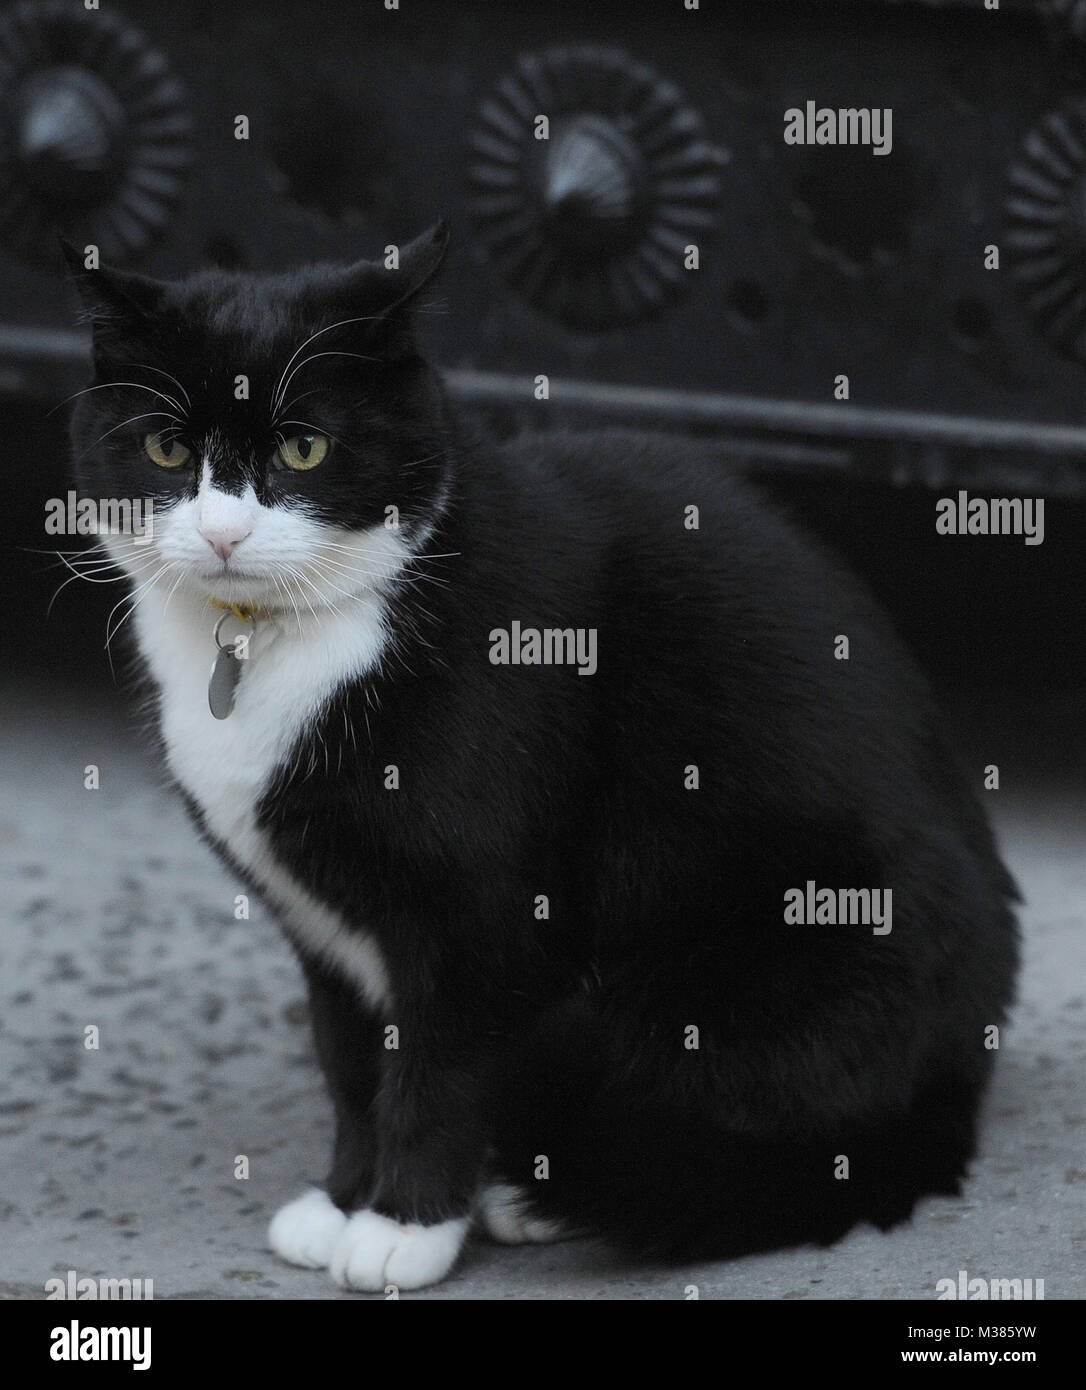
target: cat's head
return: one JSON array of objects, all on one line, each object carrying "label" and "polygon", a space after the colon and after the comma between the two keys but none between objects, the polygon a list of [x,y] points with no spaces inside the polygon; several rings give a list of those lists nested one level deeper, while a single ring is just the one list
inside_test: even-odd
[{"label": "cat's head", "polygon": [[449,234],[444,221],[382,262],[323,264],[275,276],[206,270],[174,283],[104,268],[87,270],[79,252],[64,248],[93,328],[95,376],[73,412],[72,437],[80,496],[97,500],[128,499],[143,516],[150,502],[151,534],[104,536],[103,543],[136,583],[152,580],[225,603],[302,611],[381,587],[431,531],[449,489],[449,439],[440,384],[416,350],[412,322],[413,302],[443,260]]}]

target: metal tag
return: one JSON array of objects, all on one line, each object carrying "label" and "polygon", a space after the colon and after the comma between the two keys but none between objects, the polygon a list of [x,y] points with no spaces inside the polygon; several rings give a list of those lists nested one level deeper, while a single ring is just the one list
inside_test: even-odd
[{"label": "metal tag", "polygon": [[[256,625],[252,614],[234,608],[222,613],[214,626],[212,637],[218,651],[210,673],[208,689],[208,700],[210,711],[215,718],[221,720],[226,719],[234,709],[236,688],[241,675],[241,663],[249,658],[249,644]],[[230,641],[224,642],[221,636],[223,624],[233,616],[247,625],[247,630],[239,634]]]},{"label": "metal tag", "polygon": [[218,651],[211,670],[208,688],[208,700],[210,711],[215,718],[221,720],[226,719],[234,709],[235,693],[242,669],[241,662],[231,647],[221,647]]}]

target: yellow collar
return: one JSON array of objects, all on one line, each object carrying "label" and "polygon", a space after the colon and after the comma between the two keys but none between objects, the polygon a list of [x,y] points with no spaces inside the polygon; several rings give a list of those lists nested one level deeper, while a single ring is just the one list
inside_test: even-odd
[{"label": "yellow collar", "polygon": [[241,621],[250,622],[261,612],[258,606],[245,606],[218,600],[210,597],[209,601],[212,606],[220,610],[233,612]]}]

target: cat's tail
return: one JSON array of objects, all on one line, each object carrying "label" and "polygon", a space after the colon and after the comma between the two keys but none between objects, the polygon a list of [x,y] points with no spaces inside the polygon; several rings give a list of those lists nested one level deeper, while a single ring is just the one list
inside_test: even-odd
[{"label": "cat's tail", "polygon": [[907,1113],[871,1115],[863,1124],[838,1125],[832,1133],[787,1136],[738,1132],[686,1101],[646,1093],[635,1078],[602,1065],[607,1040],[588,999],[570,1003],[532,1039],[503,1098],[497,1133],[496,1177],[515,1188],[524,1215],[569,1232],[594,1234],[636,1256],[674,1262],[729,1257],[803,1243],[829,1244],[864,1219],[886,1229],[907,1218],[920,1194],[955,1194],[975,1145],[975,1118],[981,1079],[944,1076],[932,1081]]}]

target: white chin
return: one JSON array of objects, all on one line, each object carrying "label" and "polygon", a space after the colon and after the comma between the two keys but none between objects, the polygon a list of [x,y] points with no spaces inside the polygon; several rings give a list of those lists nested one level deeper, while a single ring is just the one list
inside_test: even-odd
[{"label": "white chin", "polygon": [[277,592],[275,585],[265,578],[257,576],[235,575],[227,571],[219,573],[197,573],[189,576],[189,583],[204,596],[238,604],[270,602]]}]

